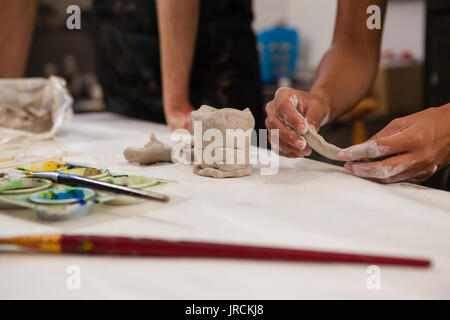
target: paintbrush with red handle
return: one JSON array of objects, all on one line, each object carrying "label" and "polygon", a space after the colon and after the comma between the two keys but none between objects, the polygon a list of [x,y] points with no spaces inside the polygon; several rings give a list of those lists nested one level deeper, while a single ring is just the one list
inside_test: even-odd
[{"label": "paintbrush with red handle", "polygon": [[7,238],[0,238],[0,244],[17,245],[23,247],[31,248],[46,252],[68,253],[102,255],[139,256],[181,257],[226,258],[272,260],[318,262],[330,262],[397,265],[424,267],[430,266],[430,261],[421,259],[369,255],[292,249],[255,246],[225,244],[202,242],[158,240],[154,239],[100,236],[81,235],[44,235],[38,236]]}]

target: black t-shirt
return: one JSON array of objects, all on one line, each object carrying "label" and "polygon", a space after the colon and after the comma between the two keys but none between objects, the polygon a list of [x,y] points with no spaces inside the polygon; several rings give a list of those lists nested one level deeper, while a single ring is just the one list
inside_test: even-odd
[{"label": "black t-shirt", "polygon": [[[155,1],[141,0],[95,0],[94,5],[95,29],[95,39],[97,54],[97,71],[104,90],[107,108],[112,111],[158,122],[165,122],[162,103],[158,31],[156,15]],[[195,52],[191,75],[190,96],[191,102],[195,108],[203,104],[207,104],[217,107],[232,107],[242,109],[250,107],[255,117],[258,127],[262,127],[263,114],[262,97],[258,57],[255,37],[251,27],[253,17],[251,4],[251,0],[202,0],[200,7],[200,18]]]}]

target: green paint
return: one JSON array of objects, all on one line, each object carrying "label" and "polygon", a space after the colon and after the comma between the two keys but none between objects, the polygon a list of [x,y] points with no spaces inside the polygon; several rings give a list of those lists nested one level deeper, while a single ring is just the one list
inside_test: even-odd
[{"label": "green paint", "polygon": [[5,180],[7,181],[0,182],[0,192],[4,192],[5,191],[19,189],[24,187],[24,185],[22,181],[20,180]]},{"label": "green paint", "polygon": [[112,184],[114,183],[115,179],[110,177],[109,177],[105,179],[104,178],[105,182]]},{"label": "green paint", "polygon": [[154,186],[159,184],[159,180],[155,178],[145,177],[147,176],[129,175],[115,175],[117,176],[113,176],[102,178],[101,181],[117,185],[130,187],[133,188],[145,188]]},{"label": "green paint", "polygon": [[151,179],[147,177],[132,175],[131,174],[128,178],[128,184],[131,185],[140,185],[146,183],[153,179]]},{"label": "green paint", "polygon": [[118,175],[116,176],[108,177],[102,180],[108,183],[124,186],[129,186],[142,185],[148,183],[154,179],[148,177],[133,175]]}]

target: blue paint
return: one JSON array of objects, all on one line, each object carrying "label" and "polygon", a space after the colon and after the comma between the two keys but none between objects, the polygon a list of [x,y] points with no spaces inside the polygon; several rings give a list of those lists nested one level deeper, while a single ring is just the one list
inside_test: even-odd
[{"label": "blue paint", "polygon": [[40,197],[41,199],[50,200],[58,200],[75,199],[80,201],[84,200],[85,196],[83,190],[76,188],[67,188],[60,191],[61,192],[57,192],[50,190],[45,192],[41,192]]}]

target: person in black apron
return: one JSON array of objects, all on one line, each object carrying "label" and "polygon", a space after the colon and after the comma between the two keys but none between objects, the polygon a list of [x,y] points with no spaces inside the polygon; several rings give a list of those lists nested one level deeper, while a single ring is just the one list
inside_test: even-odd
[{"label": "person in black apron", "polygon": [[[94,0],[94,34],[96,46],[96,61],[98,77],[103,88],[107,110],[155,122],[168,122],[163,108],[160,54],[156,1],[138,0]],[[189,92],[190,103],[195,109],[205,104],[220,108],[231,107],[239,109],[250,108],[255,118],[257,128],[262,128],[264,116],[258,54],[256,46],[256,39],[251,27],[253,17],[251,4],[251,0],[202,0],[200,4],[198,26],[190,79]]]}]

